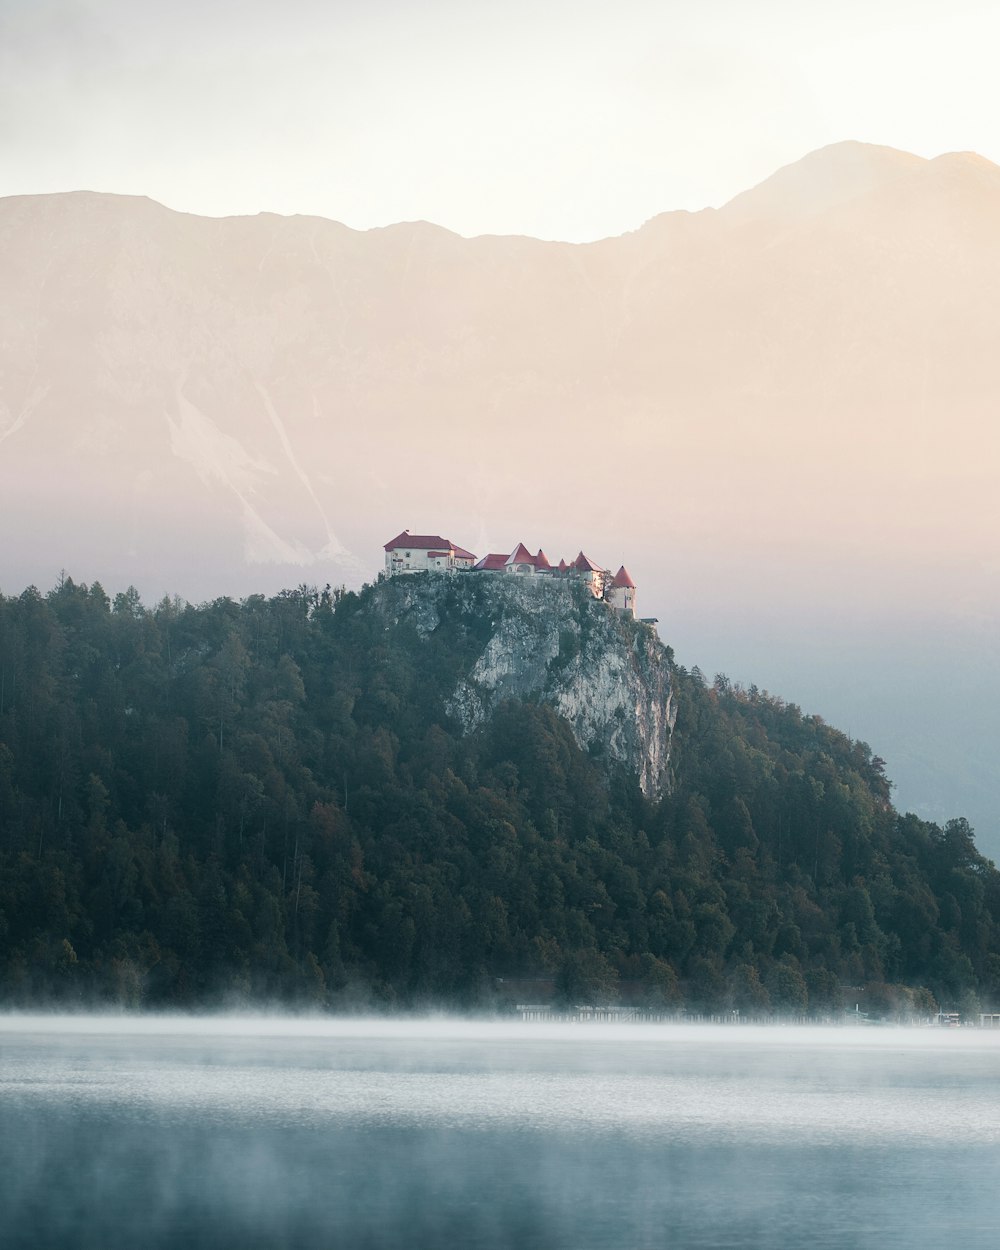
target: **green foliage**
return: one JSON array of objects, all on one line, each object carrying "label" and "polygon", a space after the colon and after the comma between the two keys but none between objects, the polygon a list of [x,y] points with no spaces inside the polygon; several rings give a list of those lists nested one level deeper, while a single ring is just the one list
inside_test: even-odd
[{"label": "green foliage", "polygon": [[[135,1006],[187,1005],[229,998],[366,1008],[500,1003],[499,985],[526,979],[564,1003],[626,1001],[651,1008],[798,1014],[837,1012],[846,986],[867,984],[880,1012],[901,1015],[970,1005],[1000,994],[1000,875],[978,852],[964,820],[940,827],[894,812],[882,763],[869,749],[767,694],[674,669],[679,708],[672,793],[655,806],[577,747],[568,726],[545,705],[509,703],[478,733],[464,737],[446,714],[447,697],[489,637],[490,624],[465,600],[442,604],[440,625],[423,636],[377,611],[377,589],[358,595],[308,589],[193,607],[174,600],[146,609],[133,589],[114,598],[65,578],[54,591],[0,599],[0,994],[6,1003],[112,1001]],[[567,630],[555,665],[575,662],[580,638]]]}]

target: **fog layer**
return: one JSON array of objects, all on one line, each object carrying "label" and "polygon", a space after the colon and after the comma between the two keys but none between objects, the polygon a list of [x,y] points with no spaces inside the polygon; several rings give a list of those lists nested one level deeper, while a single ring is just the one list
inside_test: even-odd
[{"label": "fog layer", "polygon": [[772,1245],[796,1241],[807,1209],[814,1243],[841,1247],[937,1245],[942,1219],[964,1245],[987,1246],[996,1235],[997,1035],[906,1030],[562,1027],[448,1021],[6,1017],[1,1019],[0,1130],[5,1245],[74,1244],[352,1246],[442,1245],[554,1247]]}]

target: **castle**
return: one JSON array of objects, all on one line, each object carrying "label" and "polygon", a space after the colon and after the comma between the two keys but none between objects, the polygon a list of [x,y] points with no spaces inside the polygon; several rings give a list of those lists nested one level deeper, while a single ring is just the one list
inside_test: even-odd
[{"label": "castle", "polygon": [[592,561],[582,551],[571,564],[562,559],[554,566],[541,549],[534,555],[520,542],[510,554],[491,553],[481,558],[439,535],[412,535],[405,530],[384,546],[386,575],[391,575],[433,571],[452,573],[462,572],[553,579],[571,579],[580,583],[596,598],[604,601],[625,615],[636,616],[636,586],[624,565],[613,575]]}]

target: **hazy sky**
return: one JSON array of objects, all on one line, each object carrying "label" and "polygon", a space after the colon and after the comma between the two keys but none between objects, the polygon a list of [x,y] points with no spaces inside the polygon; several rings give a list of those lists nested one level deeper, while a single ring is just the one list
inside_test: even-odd
[{"label": "hazy sky", "polygon": [[215,215],[263,211],[318,213],[359,228],[424,217],[463,233],[512,232],[581,240],[622,232],[665,209],[717,204],[815,147],[848,138],[893,145],[927,156],[967,148],[1000,162],[999,5],[993,0],[618,0],[365,0],[0,0],[0,195],[88,189],[145,194],[179,209]]}]

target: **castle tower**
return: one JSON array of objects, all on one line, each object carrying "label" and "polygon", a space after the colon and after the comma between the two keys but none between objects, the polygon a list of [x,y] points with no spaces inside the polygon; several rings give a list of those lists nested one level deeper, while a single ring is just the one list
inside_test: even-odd
[{"label": "castle tower", "polygon": [[581,551],[571,567],[572,574],[580,579],[595,598],[600,598],[604,595],[607,576],[607,572],[591,560]]},{"label": "castle tower", "polygon": [[615,608],[623,613],[634,617],[636,613],[636,590],[634,582],[623,564],[611,582],[606,594],[606,598]]}]

